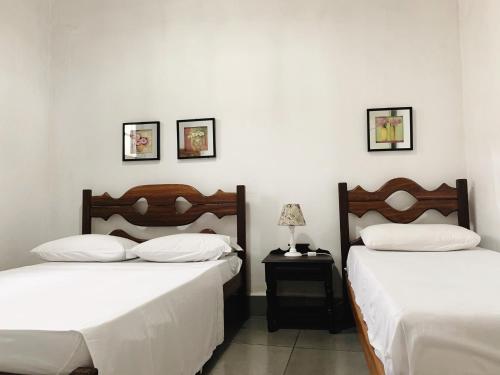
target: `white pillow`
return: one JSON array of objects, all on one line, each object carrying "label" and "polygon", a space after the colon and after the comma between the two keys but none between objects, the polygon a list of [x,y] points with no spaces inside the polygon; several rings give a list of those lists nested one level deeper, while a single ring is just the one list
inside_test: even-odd
[{"label": "white pillow", "polygon": [[231,252],[235,252],[244,251],[242,247],[239,244],[238,246],[237,240],[231,237],[226,235],[216,234],[209,234],[212,235],[217,236],[222,239],[226,243],[232,248],[227,251],[224,252],[228,253]]},{"label": "white pillow", "polygon": [[127,239],[115,236],[98,234],[89,234],[85,235],[80,235],[72,236],[48,242],[34,248],[31,252],[36,254],[45,260],[50,261],[75,262],[105,262],[122,261],[134,257],[129,251],[138,243]]},{"label": "white pillow", "polygon": [[479,243],[481,239],[479,235],[472,231],[456,225],[440,224],[381,224],[365,227],[360,233],[365,246],[371,249],[378,250],[422,251],[446,251],[470,249],[476,247]]},{"label": "white pillow", "polygon": [[136,246],[131,251],[136,255],[145,260],[157,262],[190,262],[214,260],[218,259],[226,252],[230,252],[231,248],[225,240],[220,235],[212,234],[206,234],[190,233],[188,234],[178,234],[161,237],[150,240]]}]

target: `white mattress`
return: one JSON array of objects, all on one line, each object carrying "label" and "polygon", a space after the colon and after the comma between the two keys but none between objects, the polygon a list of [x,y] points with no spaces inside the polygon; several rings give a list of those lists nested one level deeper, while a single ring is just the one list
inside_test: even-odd
[{"label": "white mattress", "polygon": [[443,252],[395,252],[370,250],[363,246],[354,246],[350,250],[347,262],[348,276],[356,297],[356,301],[367,325],[370,342],[384,366],[386,375],[431,375],[466,375],[500,375],[500,301],[498,294],[500,287],[500,253],[479,248],[465,251]]},{"label": "white mattress", "polygon": [[[191,340],[197,340],[200,352],[192,356],[167,348],[179,358],[179,363],[169,363],[169,374],[181,374],[198,371],[223,338],[222,302],[213,303],[215,312],[210,313],[210,303],[196,296],[196,283],[207,285],[213,278],[218,286],[202,293],[211,299],[222,299],[222,286],[239,272],[242,262],[235,254],[217,261],[194,263],[152,263],[137,261],[98,264],[92,263],[47,263],[0,272],[0,368],[0,372],[39,374],[67,374],[79,366],[90,366],[97,362],[100,374],[131,373],[138,370],[134,366],[119,364],[125,357],[116,351],[108,352],[99,341],[99,335],[128,335],[124,332],[116,334],[116,329],[126,329],[132,333],[131,321],[134,310],[149,311],[145,319],[137,319],[137,332],[140,337],[131,339],[142,346],[156,342],[145,331],[160,324],[178,326],[173,329],[164,329],[168,333],[176,333],[163,339],[165,346],[181,346],[183,331],[187,345],[191,345]],[[194,320],[206,319],[208,334],[197,334],[194,330],[204,331],[199,322],[185,322],[194,328],[182,327],[181,314],[190,316]],[[166,373],[159,363],[158,368],[147,373]],[[142,363],[140,372],[146,373],[149,364]],[[144,353],[150,359],[155,356],[155,350]],[[212,271],[212,276],[203,281],[201,276]],[[168,303],[169,295],[176,303]],[[164,317],[154,320],[157,313]],[[161,321],[166,315],[171,321]],[[133,343],[128,349],[135,351]]]}]

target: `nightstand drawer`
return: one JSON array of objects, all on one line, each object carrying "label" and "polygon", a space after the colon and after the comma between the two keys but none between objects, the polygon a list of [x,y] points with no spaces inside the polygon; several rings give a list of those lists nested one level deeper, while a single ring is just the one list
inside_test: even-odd
[{"label": "nightstand drawer", "polygon": [[[325,265],[316,264],[306,265],[282,264],[276,264],[272,266],[274,274],[277,280],[301,280],[320,281],[324,280],[325,274]],[[326,265],[326,267],[331,267],[330,265]]]}]

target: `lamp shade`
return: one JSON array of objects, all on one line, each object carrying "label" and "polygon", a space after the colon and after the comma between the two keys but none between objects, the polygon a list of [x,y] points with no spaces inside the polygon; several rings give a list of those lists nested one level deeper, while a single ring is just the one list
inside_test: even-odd
[{"label": "lamp shade", "polygon": [[299,204],[284,204],[279,221],[278,225],[289,226],[302,226],[306,225],[306,223]]}]

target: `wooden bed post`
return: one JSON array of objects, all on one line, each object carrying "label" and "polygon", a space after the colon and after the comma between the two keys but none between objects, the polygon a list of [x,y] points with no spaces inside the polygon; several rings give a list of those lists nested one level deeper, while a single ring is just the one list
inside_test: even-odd
[{"label": "wooden bed post", "polygon": [[248,286],[247,269],[248,271],[247,259],[246,224],[246,194],[244,185],[237,185],[237,244],[242,247],[244,251],[237,254],[242,260],[241,274],[242,276],[242,283],[240,293],[240,297],[241,317],[243,322],[247,320],[249,316]]},{"label": "wooden bed post", "polygon": [[84,189],[86,190],[83,190],[82,209],[82,234],[91,234],[91,222],[92,218],[91,216],[92,194],[92,190],[88,189]]},{"label": "wooden bed post", "polygon": [[340,227],[341,257],[341,269],[343,280],[343,297],[346,302],[348,298],[346,284],[347,277],[346,270],[346,265],[347,257],[350,245],[349,234],[348,209],[348,196],[347,183],[338,183],[339,205],[339,223]]},{"label": "wooden bed post", "polygon": [[458,207],[458,224],[466,229],[470,229],[469,207],[468,200],[468,187],[466,179],[457,179],[456,182],[457,195]]},{"label": "wooden bed post", "polygon": [[238,185],[237,188],[237,241],[240,246],[246,251],[246,208],[245,185]]}]

